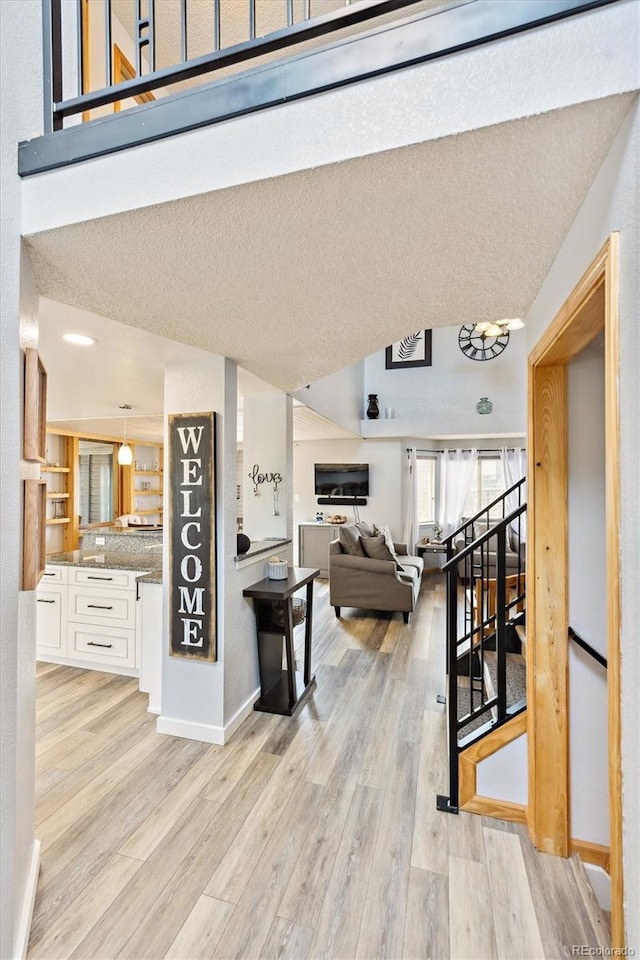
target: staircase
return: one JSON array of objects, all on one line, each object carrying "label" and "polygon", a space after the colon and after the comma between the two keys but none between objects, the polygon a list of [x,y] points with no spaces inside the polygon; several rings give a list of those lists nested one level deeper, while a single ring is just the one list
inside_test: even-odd
[{"label": "staircase", "polygon": [[464,751],[526,709],[525,622],[526,585],[524,539],[526,505],[523,501],[524,477],[446,538],[447,560],[443,568],[447,576],[447,670],[448,678],[447,709],[449,756],[449,797],[438,796],[438,809],[458,813],[459,793],[459,760]]}]

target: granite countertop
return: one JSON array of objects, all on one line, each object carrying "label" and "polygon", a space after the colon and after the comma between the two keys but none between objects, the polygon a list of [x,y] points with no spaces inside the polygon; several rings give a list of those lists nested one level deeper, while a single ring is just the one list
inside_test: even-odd
[{"label": "granite countertop", "polygon": [[157,552],[148,551],[141,553],[133,553],[111,552],[93,548],[86,550],[77,550],[48,555],[46,559],[47,564],[56,565],[75,566],[83,568],[96,568],[132,571],[146,571],[136,580],[147,583],[162,583],[162,556]]},{"label": "granite countertop", "polygon": [[[46,557],[47,564],[132,571],[140,571],[141,575],[137,578],[137,582],[146,583],[163,583],[161,544],[138,551],[119,551],[96,547],[53,554]],[[252,543],[248,551],[244,554],[237,555],[234,559],[240,561],[265,554],[275,553],[292,542],[289,538],[276,540],[258,540]]]},{"label": "granite countertop", "polygon": [[235,556],[233,560],[238,561],[245,560],[266,553],[275,553],[292,542],[290,539],[279,539],[257,540],[252,542],[247,552]]},{"label": "granite countertop", "polygon": [[163,527],[156,525],[133,525],[126,527],[118,527],[114,526],[108,527],[80,528],[80,533],[85,534],[91,534],[101,536],[136,536],[152,534],[162,535],[163,531]]}]

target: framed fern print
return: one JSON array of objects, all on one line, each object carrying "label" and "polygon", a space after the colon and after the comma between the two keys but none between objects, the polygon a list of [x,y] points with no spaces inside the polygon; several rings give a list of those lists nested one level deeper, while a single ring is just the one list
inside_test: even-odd
[{"label": "framed fern print", "polygon": [[427,366],[432,366],[432,331],[430,329],[410,334],[386,348],[386,370]]}]

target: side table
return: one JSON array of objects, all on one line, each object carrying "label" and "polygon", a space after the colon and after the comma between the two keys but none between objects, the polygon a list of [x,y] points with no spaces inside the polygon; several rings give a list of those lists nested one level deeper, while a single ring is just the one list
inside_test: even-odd
[{"label": "side table", "polygon": [[446,559],[446,553],[447,549],[445,544],[435,541],[431,541],[428,543],[420,543],[416,544],[416,552],[418,556],[422,557],[425,562],[425,572],[435,572],[440,569],[441,564],[438,560],[438,567],[433,567],[427,568],[426,563],[426,559],[427,555],[438,555],[442,557],[442,559]]},{"label": "side table", "polygon": [[[253,599],[256,619],[261,695],[254,706],[255,710],[289,716],[297,710],[306,694],[316,683],[315,676],[311,676],[311,656],[313,601],[313,580],[321,573],[317,568],[290,567],[287,579],[280,580],[264,579],[244,589],[242,595]],[[306,607],[303,673],[296,673],[293,640],[294,625],[293,594],[306,585]],[[286,670],[282,666],[283,638],[286,658]]]}]

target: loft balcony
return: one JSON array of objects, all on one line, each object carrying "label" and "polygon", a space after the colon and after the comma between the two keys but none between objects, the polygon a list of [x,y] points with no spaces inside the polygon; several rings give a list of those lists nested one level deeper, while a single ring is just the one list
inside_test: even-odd
[{"label": "loft balcony", "polygon": [[213,0],[200,4],[180,0],[43,0],[44,70],[43,135],[19,145],[19,174],[25,177],[144,144],[449,55],[612,3],[618,0],[458,0],[437,4],[430,0],[281,0]]}]

